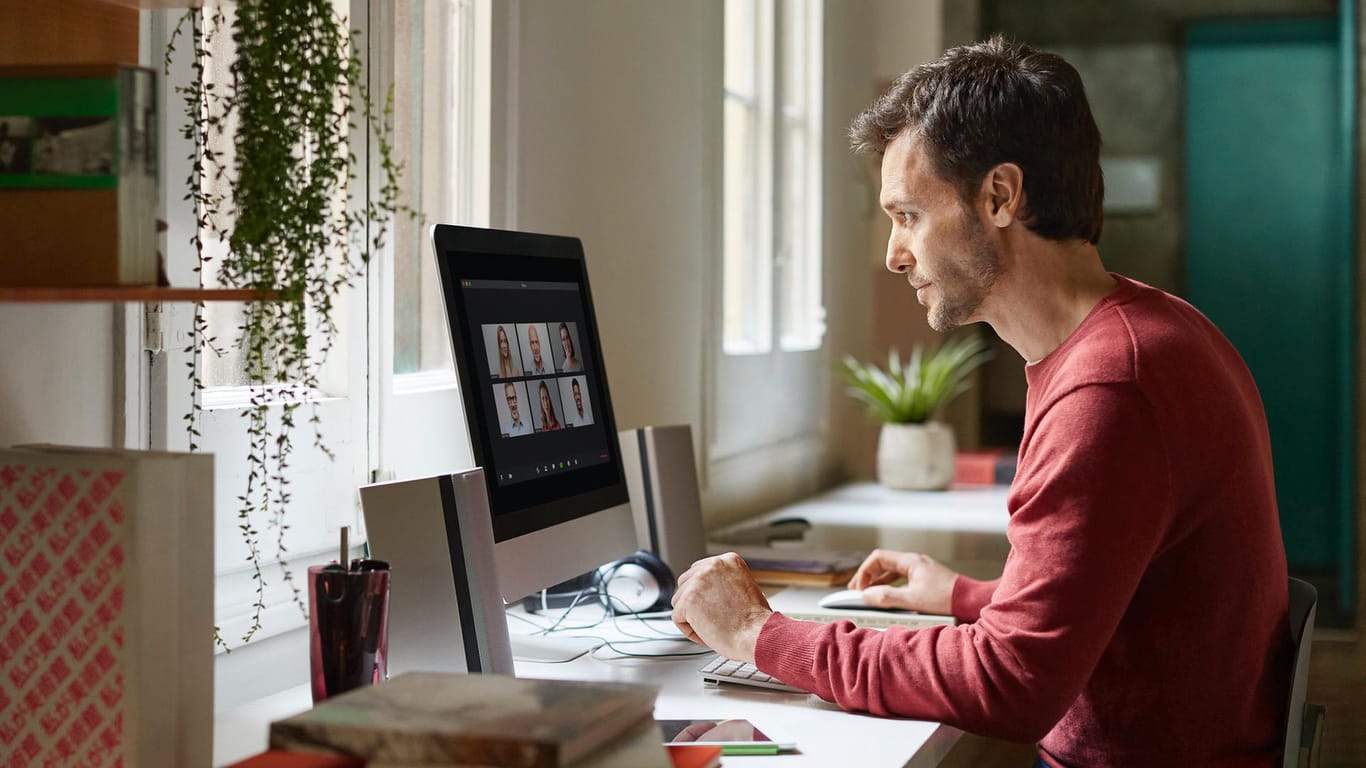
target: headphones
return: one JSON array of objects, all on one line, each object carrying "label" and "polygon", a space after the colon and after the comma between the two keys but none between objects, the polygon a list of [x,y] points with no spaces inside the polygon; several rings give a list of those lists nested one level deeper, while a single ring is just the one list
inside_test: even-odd
[{"label": "headphones", "polygon": [[601,600],[611,613],[621,615],[669,610],[672,597],[676,589],[676,580],[668,566],[655,555],[647,550],[639,550],[632,555],[599,567],[593,574],[593,587],[597,590]]}]

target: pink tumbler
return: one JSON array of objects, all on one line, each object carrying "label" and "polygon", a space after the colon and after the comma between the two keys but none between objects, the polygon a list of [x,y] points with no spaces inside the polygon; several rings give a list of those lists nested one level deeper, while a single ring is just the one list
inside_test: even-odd
[{"label": "pink tumbler", "polygon": [[353,560],[349,569],[335,563],[325,566],[312,566],[307,570],[310,608],[310,657],[312,698],[315,703],[348,690],[382,681],[386,676],[389,581],[390,573],[388,563],[376,560]]}]

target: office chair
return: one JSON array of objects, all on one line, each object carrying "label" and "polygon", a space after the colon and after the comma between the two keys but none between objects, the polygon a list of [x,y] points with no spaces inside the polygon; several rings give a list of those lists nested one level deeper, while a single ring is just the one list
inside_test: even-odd
[{"label": "office chair", "polygon": [[1294,656],[1286,726],[1283,759],[1283,768],[1311,768],[1317,764],[1320,746],[1318,738],[1322,730],[1323,706],[1305,703],[1311,649],[1317,601],[1317,591],[1312,585],[1292,576],[1289,580],[1289,619]]}]

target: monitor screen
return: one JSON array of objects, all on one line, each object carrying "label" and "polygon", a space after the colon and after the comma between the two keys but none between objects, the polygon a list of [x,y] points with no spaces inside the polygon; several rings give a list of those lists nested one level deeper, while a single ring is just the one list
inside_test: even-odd
[{"label": "monitor screen", "polygon": [[497,542],[627,502],[620,452],[580,240],[573,238],[437,225],[433,238],[475,461],[484,470]]}]

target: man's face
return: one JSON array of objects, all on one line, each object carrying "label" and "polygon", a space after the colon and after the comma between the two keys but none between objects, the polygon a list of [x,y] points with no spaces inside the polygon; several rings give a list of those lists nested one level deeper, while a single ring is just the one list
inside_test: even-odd
[{"label": "man's face", "polygon": [[978,313],[1001,269],[1000,253],[988,237],[986,227],[973,210],[964,207],[953,184],[937,175],[921,138],[905,130],[887,145],[882,162],[881,206],[893,222],[886,257],[888,270],[905,274],[920,303],[928,308],[928,322],[935,330],[943,332],[984,318]]},{"label": "man's face", "polygon": [[528,343],[533,355],[533,360],[538,368],[542,365],[540,345],[538,334],[535,326],[528,327]]},{"label": "man's face", "polygon": [[514,422],[520,421],[518,406],[518,399],[516,391],[513,385],[509,384],[505,386],[505,396],[510,414]]},{"label": "man's face", "polygon": [[572,388],[573,398],[575,402],[578,413],[581,414],[583,413],[580,387],[576,379],[572,384]]}]

